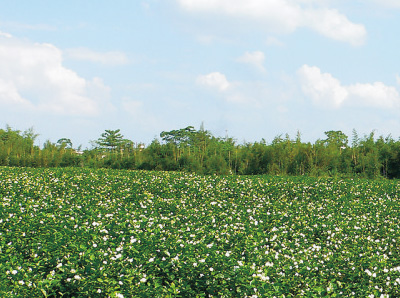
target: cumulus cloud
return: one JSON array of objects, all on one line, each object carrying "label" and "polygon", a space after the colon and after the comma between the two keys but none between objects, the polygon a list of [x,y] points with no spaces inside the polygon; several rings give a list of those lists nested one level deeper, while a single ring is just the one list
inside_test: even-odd
[{"label": "cumulus cloud", "polygon": [[380,108],[396,108],[400,107],[400,95],[395,87],[385,85],[381,82],[367,83],[364,84],[358,83],[351,85],[342,85],[340,81],[328,73],[322,73],[318,67],[313,66],[303,65],[298,71],[302,89],[304,93],[312,99],[315,104],[326,107],[338,108],[345,104],[351,104],[359,106],[364,106]]},{"label": "cumulus cloud", "polygon": [[97,98],[92,98],[89,94],[101,93],[104,97],[104,92],[107,88],[99,79],[95,79],[88,81],[81,77],[73,71],[67,68],[62,65],[62,51],[51,44],[39,43],[33,43],[9,36],[0,36],[0,106],[11,106],[29,109],[36,111],[48,111],[61,114],[88,115],[96,115],[99,111],[99,103]]},{"label": "cumulus cloud", "polygon": [[315,9],[311,10],[304,11],[304,24],[309,27],[318,32],[322,35],[332,39],[340,41],[347,42],[354,46],[362,45],[365,41],[366,35],[366,30],[364,26],[359,24],[355,24],[349,21],[345,15],[341,14],[336,10],[330,9]]},{"label": "cumulus cloud", "polygon": [[65,52],[68,58],[76,60],[80,60],[93,62],[111,66],[127,64],[129,61],[127,57],[124,53],[116,51],[104,52],[97,52],[87,48],[80,47],[80,48],[67,49]]},{"label": "cumulus cloud", "polygon": [[348,96],[348,92],[346,88],[342,87],[340,81],[335,78],[329,73],[322,73],[318,67],[311,67],[307,65],[303,65],[298,72],[300,76],[302,88],[303,92],[311,97],[316,104],[338,107],[345,101]]},{"label": "cumulus cloud", "polygon": [[365,104],[369,106],[387,108],[394,108],[400,107],[400,96],[396,88],[392,86],[387,86],[381,82],[375,82],[371,84],[361,84],[359,83],[346,87],[354,99],[355,100],[359,101],[360,104]]},{"label": "cumulus cloud", "polygon": [[237,61],[249,64],[253,66],[259,70],[263,72],[265,72],[265,69],[263,65],[265,60],[265,56],[263,52],[259,51],[256,51],[252,52],[247,52],[242,56],[237,59]]},{"label": "cumulus cloud", "polygon": [[366,28],[361,24],[356,24],[349,21],[347,17],[336,10],[324,7],[316,7],[319,1],[291,0],[274,0],[270,1],[260,0],[249,0],[245,1],[239,0],[176,0],[181,7],[188,11],[219,14],[235,18],[246,18],[253,21],[258,21],[268,30],[273,31],[290,33],[301,27],[307,27],[329,38],[355,45],[360,45],[365,41],[366,35]]},{"label": "cumulus cloud", "polygon": [[227,79],[225,75],[219,72],[214,72],[206,75],[202,75],[198,76],[197,81],[196,79],[197,84],[213,88],[215,88],[220,91],[224,91],[228,89],[231,85]]}]

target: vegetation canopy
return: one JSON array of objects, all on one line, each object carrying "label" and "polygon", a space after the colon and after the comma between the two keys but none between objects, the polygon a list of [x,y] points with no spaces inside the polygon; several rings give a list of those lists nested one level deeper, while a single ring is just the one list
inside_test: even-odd
[{"label": "vegetation canopy", "polygon": [[363,180],[301,177],[211,176],[172,172],[119,171],[104,169],[30,169],[2,167],[0,171],[0,297],[247,297],[400,297],[400,291],[400,217],[400,187],[397,181]]},{"label": "vegetation canopy", "polygon": [[289,135],[275,137],[269,144],[264,139],[259,142],[239,144],[233,137],[215,137],[202,126],[197,131],[192,125],[182,129],[160,132],[160,139],[154,139],[148,146],[125,138],[119,129],[106,131],[97,139],[91,142],[92,148],[84,150],[74,147],[69,138],[61,138],[55,143],[46,140],[42,148],[33,144],[38,135],[31,129],[22,133],[7,126],[6,130],[0,129],[0,165],[7,166],[51,167],[78,167],[175,171],[194,172],[199,174],[282,175],[302,175],[324,177],[400,178],[400,141],[388,136],[375,136],[374,131],[360,138],[355,130],[349,146],[349,138],[341,131],[325,131],[326,138],[312,143],[302,142],[300,131],[293,140]]}]

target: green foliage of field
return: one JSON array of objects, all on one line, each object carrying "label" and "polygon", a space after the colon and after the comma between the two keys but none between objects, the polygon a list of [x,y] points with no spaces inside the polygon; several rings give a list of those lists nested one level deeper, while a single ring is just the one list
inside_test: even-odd
[{"label": "green foliage of field", "polygon": [[286,178],[274,177],[203,176],[171,172],[118,171],[109,170],[0,168],[0,297],[353,297],[400,297],[400,187],[397,181],[340,180],[299,177]]}]

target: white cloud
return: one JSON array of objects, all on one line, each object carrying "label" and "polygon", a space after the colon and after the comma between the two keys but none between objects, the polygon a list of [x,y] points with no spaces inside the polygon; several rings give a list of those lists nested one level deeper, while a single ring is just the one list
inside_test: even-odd
[{"label": "white cloud", "polygon": [[284,46],[284,43],[275,37],[269,36],[266,40],[266,45],[269,46]]},{"label": "white cloud", "polygon": [[10,38],[13,36],[11,34],[0,31],[0,37],[5,37]]},{"label": "white cloud", "polygon": [[307,27],[312,29],[323,35],[336,40],[349,43],[353,45],[361,45],[364,41],[366,37],[366,31],[364,26],[360,24],[355,24],[348,20],[346,16],[333,9],[323,8],[314,8],[321,1],[289,0],[271,0],[269,1],[261,0],[176,0],[186,11],[220,14],[235,18],[244,18],[261,23],[263,28],[270,31],[291,33],[300,27]]},{"label": "white cloud", "polygon": [[341,14],[336,10],[330,9],[320,9],[318,10],[311,10],[305,11],[304,15],[305,19],[305,24],[309,27],[313,29],[323,35],[329,38],[340,41],[347,42],[354,46],[362,45],[365,41],[366,35],[366,30],[364,26],[359,24],[355,24],[349,21],[345,15]]},{"label": "white cloud", "polygon": [[318,67],[311,67],[307,65],[303,65],[298,72],[300,76],[302,88],[303,92],[311,97],[315,103],[324,106],[329,106],[338,107],[345,101],[348,96],[348,92],[346,88],[342,87],[340,81],[335,78],[330,74],[326,73],[322,73]]},{"label": "white cloud", "polygon": [[387,7],[390,8],[400,8],[400,1],[396,0],[372,0],[381,6]]},{"label": "white cloud", "polygon": [[263,65],[265,60],[265,56],[263,52],[259,51],[256,51],[252,52],[247,52],[242,56],[237,59],[240,62],[249,64],[255,67],[259,70],[263,72],[265,72],[265,69]]},{"label": "white cloud", "polygon": [[34,111],[48,111],[61,114],[69,114],[94,115],[99,112],[99,102],[89,95],[97,90],[101,89],[103,95],[105,86],[95,78],[92,82],[80,77],[73,71],[63,66],[62,63],[63,58],[61,50],[50,44],[36,43],[25,41],[12,37],[0,37],[0,105],[15,106],[23,106]]},{"label": "white cloud", "polygon": [[25,99],[21,97],[16,87],[13,83],[12,81],[0,78],[0,106],[1,104],[12,105],[16,105],[21,107],[25,106],[26,107],[32,107],[31,103]]},{"label": "white cloud", "polygon": [[315,104],[327,107],[331,107],[338,108],[344,104],[381,108],[396,108],[400,107],[400,95],[396,88],[391,86],[387,86],[381,82],[377,82],[370,84],[364,84],[358,83],[346,86],[342,85],[340,81],[328,73],[322,73],[318,67],[311,67],[307,65],[303,65],[298,71],[303,92],[311,98]]},{"label": "white cloud", "polygon": [[197,84],[209,87],[218,89],[219,91],[223,91],[227,90],[230,86],[230,84],[227,79],[225,75],[219,72],[214,72],[206,75],[202,75],[198,76],[197,81],[196,79]]},{"label": "white cloud", "polygon": [[76,60],[90,61],[91,62],[114,66],[115,65],[123,65],[128,63],[129,61],[127,57],[124,53],[116,51],[104,52],[97,52],[87,48],[80,47],[80,48],[67,49],[65,52],[68,58]]},{"label": "white cloud", "polygon": [[396,88],[391,86],[387,86],[381,82],[376,82],[372,84],[362,84],[358,83],[353,85],[348,86],[349,93],[354,97],[354,100],[359,100],[360,104],[364,104],[369,106],[385,108],[395,108],[400,107],[400,97],[398,92]]}]

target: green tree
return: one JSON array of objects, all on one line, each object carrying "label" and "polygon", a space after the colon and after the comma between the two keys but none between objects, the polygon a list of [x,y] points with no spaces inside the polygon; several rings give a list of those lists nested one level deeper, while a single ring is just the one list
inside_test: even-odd
[{"label": "green tree", "polygon": [[196,132],[193,126],[189,126],[187,127],[182,129],[176,130],[174,130],[167,132],[164,131],[160,133],[160,138],[161,136],[162,140],[168,143],[172,143],[179,147],[182,146],[187,145],[192,143],[193,137]]},{"label": "green tree", "polygon": [[100,146],[101,149],[105,149],[109,151],[113,152],[119,147],[125,143],[124,139],[122,134],[120,134],[120,129],[116,129],[118,130],[105,130],[105,132],[101,134],[101,136],[95,143]]},{"label": "green tree", "polygon": [[333,146],[339,150],[344,149],[348,144],[348,137],[341,131],[329,131],[325,132],[325,134],[327,137],[327,139],[325,141],[326,145],[329,146]]},{"label": "green tree", "polygon": [[70,139],[66,138],[62,138],[57,141],[57,144],[61,150],[62,149],[67,148],[72,149],[72,141]]}]

